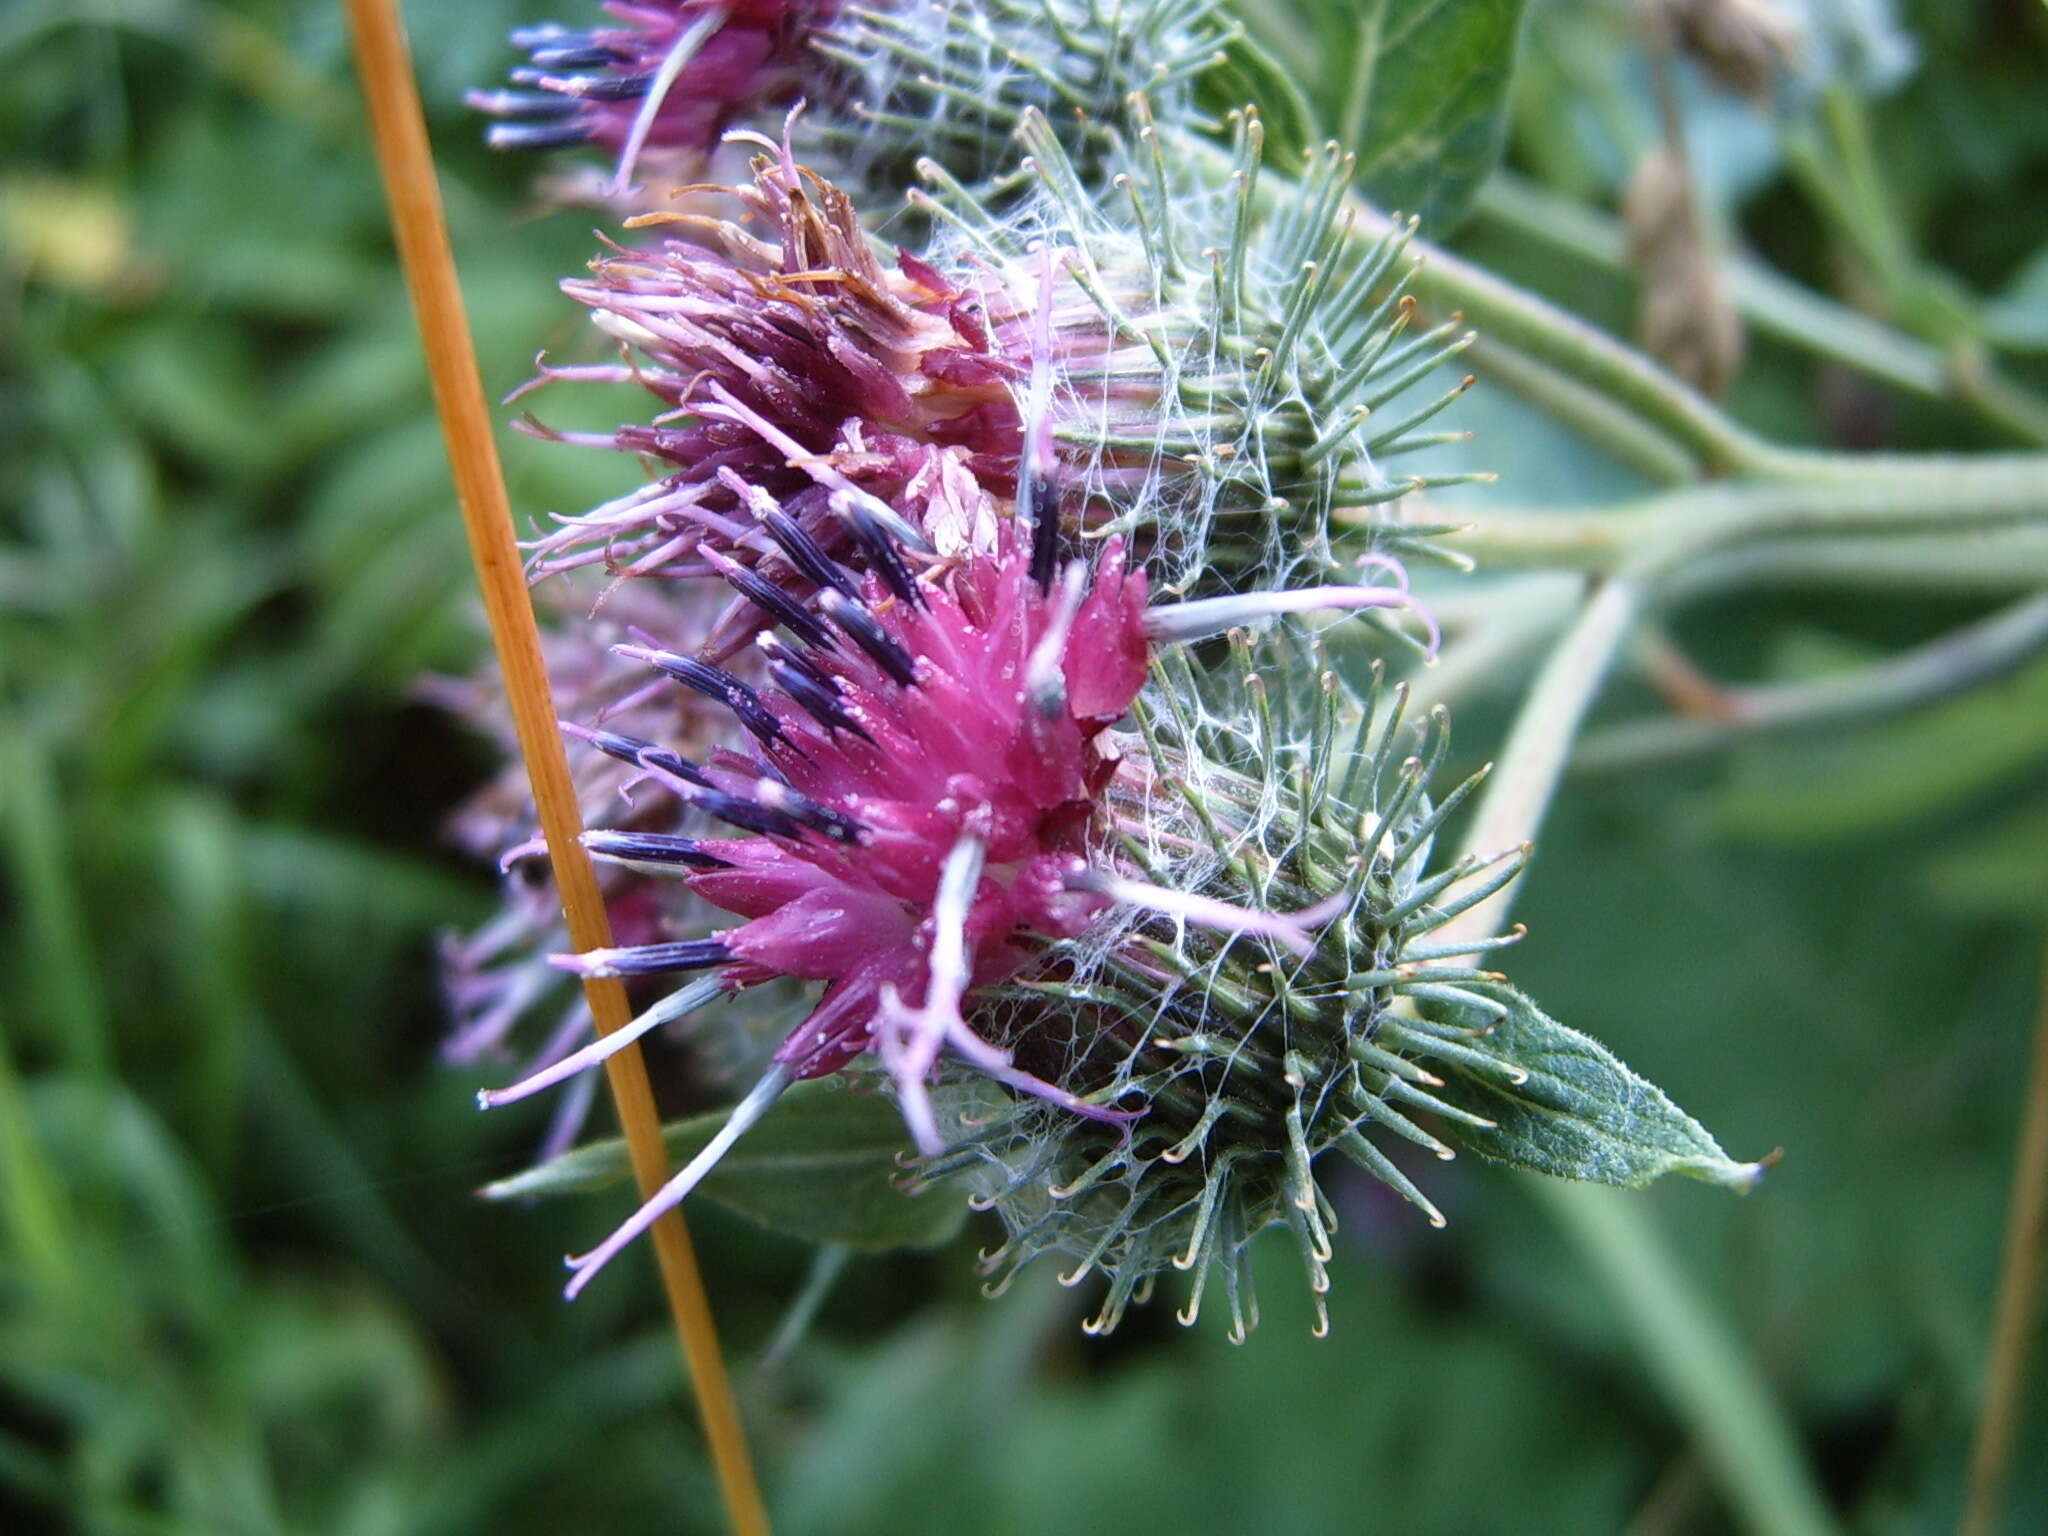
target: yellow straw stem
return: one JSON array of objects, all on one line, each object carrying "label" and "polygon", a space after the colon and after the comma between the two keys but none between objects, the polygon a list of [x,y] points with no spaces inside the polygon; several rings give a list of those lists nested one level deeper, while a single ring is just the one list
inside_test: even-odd
[{"label": "yellow straw stem", "polygon": [[[562,742],[450,246],[409,50],[393,0],[345,0],[396,242],[414,307],[470,547],[571,940],[580,951],[610,946],[609,922],[591,862],[581,843],[580,811]],[[669,1212],[652,1226],[652,1242],[733,1529],[740,1536],[768,1536],[770,1529],[694,1254],[680,1213]],[[642,1197],[658,1191],[670,1174],[658,1115],[638,1045],[614,1054],[605,1064],[609,1083]],[[583,983],[597,1031],[606,1035],[629,1022],[632,1010],[617,978],[591,978]]]},{"label": "yellow straw stem", "polygon": [[1999,1507],[2009,1471],[2013,1441],[2020,1419],[2041,1274],[2044,1229],[2048,1229],[2048,953],[2044,953],[2040,999],[2008,1213],[2005,1248],[1991,1339],[1984,1393],[1973,1445],[1964,1512],[1958,1527],[1961,1536],[1989,1536],[1998,1526]]}]

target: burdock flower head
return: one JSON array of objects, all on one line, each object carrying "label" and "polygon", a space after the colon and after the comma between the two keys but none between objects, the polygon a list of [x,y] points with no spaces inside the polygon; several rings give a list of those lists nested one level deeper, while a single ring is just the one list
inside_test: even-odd
[{"label": "burdock flower head", "polygon": [[1033,1258],[1057,1255],[1069,1286],[1099,1272],[1106,1290],[1088,1332],[1107,1332],[1165,1276],[1188,1273],[1181,1323],[1194,1323],[1212,1278],[1220,1276],[1236,1341],[1258,1322],[1249,1251],[1263,1229],[1283,1225],[1295,1239],[1322,1333],[1338,1209],[1328,1188],[1334,1168],[1362,1170],[1443,1226],[1444,1217],[1391,1151],[1451,1158],[1456,1150],[1574,1178],[1635,1185],[1670,1171],[1746,1189],[1762,1169],[1730,1160],[1705,1131],[1593,1041],[1545,1017],[1485,959],[1520,936],[1460,937],[1445,926],[1512,880],[1528,849],[1432,867],[1434,836],[1478,780],[1434,798],[1428,789],[1449,745],[1443,712],[1409,727],[1400,690],[1355,696],[1308,651],[1280,637],[1253,650],[1239,638],[1233,663],[1204,681],[1177,655],[1163,656],[1161,685],[1137,707],[1148,751],[1110,786],[1109,813],[1147,838],[1141,857],[1162,878],[1223,910],[1299,908],[1314,943],[1290,944],[1271,930],[1173,921],[1174,908],[1144,912],[1107,938],[1095,932],[1045,948],[1036,966],[983,996],[979,1026],[1021,1069],[1053,1074],[1070,1094],[1139,1111],[1122,1127],[1077,1119],[954,1071],[936,1095],[958,1140],[918,1171],[929,1182],[963,1175],[1007,1227],[1007,1241],[983,1258],[998,1291]]},{"label": "burdock flower head", "polygon": [[[1335,212],[1339,163],[1300,196],[1313,204],[1263,236],[1234,207],[1246,187],[1203,187],[1181,208],[1162,169],[1134,224],[1087,213],[1060,147],[1042,134],[1034,141],[1044,181],[1033,239],[1016,236],[955,187],[943,239],[886,260],[862,231],[850,198],[781,149],[756,159],[743,222],[658,214],[680,234],[647,251],[614,250],[565,288],[629,354],[622,364],[542,369],[541,378],[638,381],[660,404],[652,419],[567,438],[632,452],[668,471],[657,483],[560,524],[535,545],[536,573],[601,562],[621,576],[696,576],[736,560],[802,600],[818,585],[779,531],[784,521],[834,555],[872,538],[878,524],[919,552],[990,551],[999,522],[1048,520],[1098,539],[1120,533],[1172,586],[1284,584],[1336,568],[1335,533],[1378,552],[1426,550],[1428,530],[1380,510],[1425,481],[1387,476],[1382,461],[1437,439],[1418,430],[1463,384],[1384,425],[1372,414],[1464,343],[1445,328],[1403,341],[1410,309],[1384,280],[1393,248],[1350,254]],[[745,640],[727,628],[720,650]]]},{"label": "burdock flower head", "polygon": [[[1061,941],[1079,938],[1114,908],[1156,910],[1235,933],[1266,933],[1306,950],[1307,924],[1332,915],[1265,913],[1150,884],[1118,852],[1124,835],[1110,809],[1111,785],[1129,766],[1111,730],[1143,688],[1156,648],[1298,608],[1373,608],[1406,602],[1398,588],[1353,586],[1148,607],[1145,576],[1128,570],[1120,542],[1104,544],[1091,569],[1005,527],[990,554],[969,554],[915,578],[901,555],[861,579],[820,555],[815,605],[769,599],[784,631],[759,638],[768,686],[650,643],[621,648],[691,692],[723,701],[753,742],[752,752],[717,751],[700,763],[658,743],[580,727],[574,733],[670,792],[683,815],[720,821],[746,835],[711,838],[675,830],[592,831],[586,843],[603,859],[674,872],[705,902],[746,920],[712,933],[560,957],[559,964],[580,974],[634,976],[709,970],[626,1028],[485,1102],[502,1103],[565,1079],[650,1029],[726,993],[785,975],[825,984],[813,1010],[787,1034],[770,1071],[735,1112],[724,1134],[609,1240],[578,1262],[572,1292],[658,1215],[679,1201],[792,1080],[835,1072],[872,1051],[893,1083],[915,1141],[934,1154],[944,1145],[926,1088],[944,1053],[992,1082],[1074,1118],[1121,1123],[1115,1091],[1084,1096],[1022,1066],[969,1022],[977,998]],[[775,592],[737,581],[749,602]]]}]

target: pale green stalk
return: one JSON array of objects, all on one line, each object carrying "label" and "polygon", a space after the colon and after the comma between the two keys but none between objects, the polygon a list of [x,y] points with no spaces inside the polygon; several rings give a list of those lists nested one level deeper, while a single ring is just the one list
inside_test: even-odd
[{"label": "pale green stalk", "polygon": [[[1686,1279],[1638,1195],[1530,1176],[1526,1184],[1607,1289],[1652,1376],[1689,1430],[1733,1511],[1759,1536],[1826,1536],[1837,1528],[1798,1450],[1797,1436],[1737,1338]],[[1598,589],[1547,661],[1521,711],[1470,825],[1463,850],[1480,857],[1533,839],[1548,808],[1580,725],[1597,694],[1635,613],[1642,593],[1628,581],[1611,581]],[[1445,932],[1473,940],[1502,929],[1520,881],[1460,916]]]},{"label": "pale green stalk", "polygon": [[1706,557],[1766,539],[1937,534],[1947,537],[2007,528],[2048,528],[2048,455],[1845,457],[1838,463],[1810,462],[1799,479],[1749,479],[1680,488],[1616,506],[1546,510],[1488,509],[1445,542],[1489,569],[1561,567],[1597,572],[1629,572],[1644,580],[1672,578]]},{"label": "pale green stalk", "polygon": [[1839,677],[1730,691],[1723,696],[1726,713],[1658,718],[1621,724],[1588,736],[1571,759],[1572,771],[1592,773],[1628,771],[1722,749],[1749,738],[1824,730],[1896,716],[1995,682],[2048,651],[2048,591],[1915,649]]}]

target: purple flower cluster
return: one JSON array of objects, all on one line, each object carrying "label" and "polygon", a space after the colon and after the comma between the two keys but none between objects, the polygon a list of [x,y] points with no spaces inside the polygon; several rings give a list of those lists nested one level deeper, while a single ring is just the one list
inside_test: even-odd
[{"label": "purple flower cluster", "polygon": [[814,32],[837,14],[840,0],[609,0],[604,6],[613,23],[577,30],[548,24],[513,33],[513,44],[530,53],[530,64],[512,72],[513,89],[470,92],[468,105],[501,121],[488,134],[494,148],[542,148],[591,142],[620,156],[612,190],[624,191],[644,150],[680,152],[687,161],[702,164],[729,127],[764,108],[787,105],[802,90]]},{"label": "purple flower cluster", "polygon": [[[704,1148],[596,1248],[571,1260],[570,1296],[690,1192],[793,1083],[846,1072],[880,1078],[900,1109],[925,1184],[964,1184],[1007,1234],[983,1262],[995,1285],[1049,1252],[1106,1281],[1095,1333],[1186,1271],[1186,1323],[1216,1277],[1237,1339],[1258,1319],[1250,1247],[1266,1228],[1292,1231],[1322,1331],[1338,1206],[1323,1170],[1349,1163],[1443,1224],[1392,1144],[1627,1185],[1673,1170],[1744,1188],[1757,1174],[1594,1043],[1546,1017],[1481,958],[1520,935],[1472,936],[1464,919],[1513,878],[1528,850],[1430,867],[1437,835],[1480,776],[1438,794],[1448,719],[1404,720],[1405,688],[1341,663],[1295,615],[1399,608],[1435,651],[1435,626],[1409,596],[1404,559],[1446,555],[1402,498],[1477,474],[1393,475],[1388,462],[1464,435],[1437,422],[1473,381],[1438,373],[1473,339],[1456,317],[1413,335],[1405,227],[1355,239],[1355,162],[1333,143],[1262,175],[1265,126],[1255,106],[1211,117],[1212,88],[1264,72],[1220,0],[611,0],[604,26],[526,31],[515,90],[474,96],[506,147],[593,143],[617,154],[608,200],[648,202],[635,166],[684,200],[627,220],[646,244],[610,244],[566,291],[617,351],[606,361],[540,362],[534,385],[594,381],[638,389],[635,419],[592,433],[521,422],[532,434],[633,455],[649,483],[545,530],[527,547],[559,617],[549,657],[612,925],[607,946],[571,954],[533,856],[548,851],[502,781],[464,819],[470,845],[510,843],[504,913],[448,952],[458,1060],[505,1059],[523,1015],[559,1014],[519,1082],[478,1095],[486,1107],[565,1087],[546,1149],[567,1146],[608,1056],[716,1004],[738,1038],[771,1017],[780,1043]],[[626,979],[644,1011],[596,1040],[570,977]],[[883,246],[836,180],[891,200],[914,163],[921,185]],[[739,187],[677,186],[707,176],[720,144],[753,154]]]}]

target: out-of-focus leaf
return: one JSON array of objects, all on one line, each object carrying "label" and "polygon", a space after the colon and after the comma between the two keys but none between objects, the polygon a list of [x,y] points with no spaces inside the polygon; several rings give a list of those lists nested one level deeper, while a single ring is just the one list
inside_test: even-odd
[{"label": "out-of-focus leaf", "polygon": [[1960,846],[1929,861],[1926,883],[1933,898],[1943,905],[1968,914],[2039,922],[2048,916],[2048,826],[2048,807],[2037,806],[2002,820]]},{"label": "out-of-focus leaf", "polygon": [[1446,1123],[1443,1134],[1489,1159],[1558,1177],[1636,1188],[1673,1173],[1746,1191],[1761,1177],[1762,1165],[1734,1161],[1702,1126],[1598,1042],[1551,1019],[1522,994],[1508,991],[1500,997],[1508,1011],[1489,1032],[1470,1041],[1473,1047],[1528,1076],[1515,1084],[1496,1076],[1454,1071],[1441,1094],[1447,1101],[1494,1122],[1493,1129]]},{"label": "out-of-focus leaf", "polygon": [[67,1075],[38,1082],[27,1106],[36,1137],[81,1203],[98,1202],[98,1213],[112,1213],[112,1221],[92,1234],[103,1239],[110,1228],[119,1237],[92,1257],[109,1328],[115,1327],[112,1297],[144,1310],[158,1306],[200,1328],[221,1317],[235,1290],[218,1214],[200,1172],[150,1108],[121,1085],[105,1090]]},{"label": "out-of-focus leaf", "polygon": [[139,335],[124,356],[116,383],[129,408],[165,443],[224,478],[238,474],[264,478],[276,468],[278,445],[267,424],[266,402],[269,385],[254,355],[255,348],[244,334],[200,322],[162,319]]},{"label": "out-of-focus leaf", "polygon": [[[791,1087],[761,1124],[748,1133],[703,1181],[700,1193],[772,1229],[804,1240],[869,1249],[936,1246],[950,1239],[965,1219],[965,1202],[941,1188],[910,1197],[895,1185],[907,1149],[900,1115],[884,1098],[852,1092],[839,1080],[828,1079]],[[626,1181],[631,1171],[623,1140],[613,1139],[579,1148],[536,1168],[489,1185],[482,1193],[495,1200],[589,1192]],[[679,1165],[701,1151],[727,1120],[723,1110],[669,1124],[664,1133],[672,1165]]]},{"label": "out-of-focus leaf", "polygon": [[413,1321],[383,1293],[355,1283],[297,1277],[255,1296],[237,1315],[243,1385],[272,1435],[290,1435],[305,1465],[292,1468],[303,1485],[330,1500],[354,1467],[391,1461],[398,1447],[428,1439],[443,1427],[445,1390]]}]

